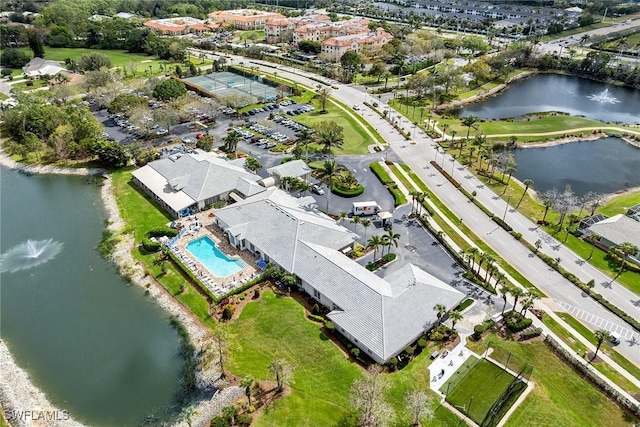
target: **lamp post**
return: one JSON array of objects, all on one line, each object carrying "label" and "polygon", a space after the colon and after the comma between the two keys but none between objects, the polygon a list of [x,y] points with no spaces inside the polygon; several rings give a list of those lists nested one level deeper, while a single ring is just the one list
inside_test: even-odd
[{"label": "lamp post", "polygon": [[509,207],[509,202],[511,198],[511,195],[509,195],[507,199],[505,209],[502,220],[505,221],[507,211]]}]

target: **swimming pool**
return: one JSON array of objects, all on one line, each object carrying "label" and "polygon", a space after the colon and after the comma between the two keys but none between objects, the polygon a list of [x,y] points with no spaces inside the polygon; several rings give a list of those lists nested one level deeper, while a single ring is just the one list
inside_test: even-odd
[{"label": "swimming pool", "polygon": [[227,277],[243,269],[246,265],[240,260],[232,259],[217,248],[214,241],[206,235],[202,237],[190,242],[186,245],[186,249],[204,266],[214,275],[218,277]]}]

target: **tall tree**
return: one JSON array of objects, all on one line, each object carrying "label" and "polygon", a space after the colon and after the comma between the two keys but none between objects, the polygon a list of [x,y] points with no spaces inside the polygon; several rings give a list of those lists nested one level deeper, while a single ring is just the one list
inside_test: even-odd
[{"label": "tall tree", "polygon": [[44,58],[45,53],[43,44],[41,39],[39,35],[35,31],[31,31],[28,36],[29,46],[32,51],[33,51],[34,57]]},{"label": "tall tree", "polygon": [[470,130],[473,126],[474,130],[476,128],[475,124],[478,120],[478,118],[472,115],[468,115],[470,116],[465,116],[461,123],[462,125],[467,127],[468,129],[467,130],[466,139],[468,139],[470,134]]},{"label": "tall tree", "polygon": [[523,193],[517,204],[515,208],[518,209],[519,206],[523,200],[526,194],[528,189],[534,184],[534,181],[530,179],[525,179],[523,182],[525,186]]},{"label": "tall tree", "polygon": [[314,126],[314,141],[323,146],[322,152],[326,154],[330,154],[334,148],[340,149],[344,142],[343,128],[332,121],[321,121]]},{"label": "tall tree", "polygon": [[592,359],[590,360],[594,360],[597,356],[599,350],[603,342],[611,339],[611,335],[609,331],[602,329],[598,329],[600,330],[595,331],[594,335],[596,339],[597,343],[596,350]]},{"label": "tall tree", "polygon": [[411,426],[415,427],[420,425],[420,419],[425,419],[429,420],[433,418],[434,414],[432,408],[433,400],[422,390],[415,389],[408,392],[405,398],[405,405],[411,417]]},{"label": "tall tree", "polygon": [[318,91],[316,92],[316,96],[320,99],[322,107],[321,111],[319,112],[324,113],[326,112],[326,103],[328,99],[330,96],[331,91],[329,87],[322,87],[318,84]]},{"label": "tall tree", "polygon": [[330,197],[333,187],[334,180],[338,172],[336,162],[333,160],[326,160],[323,164],[322,168],[319,169],[318,174],[318,179],[322,182],[328,186],[327,198],[326,209],[326,213],[329,214]]},{"label": "tall tree", "polygon": [[600,236],[599,235],[595,233],[591,233],[588,237],[591,242],[591,249],[589,257],[588,256],[587,260],[591,259],[593,255],[596,242],[600,239]]},{"label": "tall tree", "polygon": [[455,331],[455,326],[458,321],[462,320],[463,316],[459,311],[455,310],[454,310],[450,312],[449,317],[452,323],[452,330]]},{"label": "tall tree", "polygon": [[284,359],[275,359],[269,364],[268,368],[269,372],[273,375],[276,381],[276,391],[281,393],[285,385],[287,385],[291,378],[293,371],[293,367]]},{"label": "tall tree", "polygon": [[393,415],[393,409],[389,404],[384,401],[384,396],[388,386],[382,374],[382,370],[379,366],[374,364],[369,367],[364,377],[355,381],[350,391],[349,398],[351,405],[357,412],[359,420],[358,425],[365,427],[372,427],[380,425],[387,425]]},{"label": "tall tree", "polygon": [[626,258],[631,255],[635,255],[639,252],[639,248],[635,245],[629,242],[623,242],[618,245],[616,245],[613,249],[621,259],[620,267],[616,275],[613,280],[616,280],[622,273],[624,269],[627,262]]},{"label": "tall tree", "polygon": [[374,252],[373,256],[373,260],[375,263],[377,253],[380,247],[383,243],[382,238],[378,235],[374,235],[369,238],[368,242],[368,246],[372,248]]},{"label": "tall tree", "polygon": [[433,308],[434,312],[435,310],[436,312],[438,323],[439,326],[442,322],[442,318],[447,311],[447,309],[445,305],[441,304],[436,304]]}]

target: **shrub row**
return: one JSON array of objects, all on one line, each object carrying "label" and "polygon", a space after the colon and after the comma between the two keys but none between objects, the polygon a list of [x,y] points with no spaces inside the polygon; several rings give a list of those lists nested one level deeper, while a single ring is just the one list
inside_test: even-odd
[{"label": "shrub row", "polygon": [[628,399],[614,388],[609,385],[606,381],[596,374],[589,364],[584,363],[580,360],[575,358],[573,353],[566,350],[555,340],[547,335],[544,341],[551,350],[559,356],[571,364],[572,367],[580,374],[589,380],[605,394],[614,400],[620,407],[633,413],[636,417],[640,417],[640,405]]},{"label": "shrub row", "polygon": [[555,259],[539,251],[535,247],[525,240],[521,240],[520,242],[547,264],[558,272],[564,277],[598,302],[607,309],[636,329],[640,331],[640,321],[631,316],[607,300],[600,294],[593,292],[592,287],[580,280],[577,276],[561,267]]},{"label": "shrub row", "polygon": [[513,230],[513,228],[500,218],[492,214],[492,220],[495,222],[501,227],[508,232],[512,232]]},{"label": "shrub row", "polygon": [[358,187],[354,189],[346,189],[335,185],[331,188],[333,193],[343,197],[348,198],[355,197],[361,195],[365,190],[364,186],[360,185],[358,185]]},{"label": "shrub row", "polygon": [[156,237],[167,236],[171,238],[176,236],[179,233],[176,229],[165,227],[161,228],[152,229],[147,232],[147,236],[150,237]]},{"label": "shrub row", "polygon": [[623,261],[623,259],[615,253],[613,251],[609,250],[605,256],[605,259],[610,260],[611,260],[615,263],[619,264],[623,262],[625,262],[625,269],[633,272],[640,273],[640,266],[637,265],[626,260]]},{"label": "shrub row", "polygon": [[459,189],[462,185],[456,180],[447,172],[436,162],[432,160],[430,163],[433,166],[442,174],[453,184],[455,188]]},{"label": "shrub row", "polygon": [[[491,285],[483,280],[482,278],[478,277],[475,272],[471,271],[468,271],[463,274],[464,278],[485,289],[495,294],[495,288]],[[462,264],[465,265],[467,264]]]},{"label": "shrub row", "polygon": [[309,319],[320,323],[325,323],[325,319],[321,316],[309,313],[308,316]]},{"label": "shrub row", "polygon": [[369,166],[371,170],[384,185],[396,184],[395,183],[395,182],[383,167],[377,162],[372,162]]},{"label": "shrub row", "polygon": [[542,329],[540,328],[529,328],[521,333],[519,339],[521,341],[527,340],[541,335],[542,333]]},{"label": "shrub row", "polygon": [[393,183],[395,184],[388,185],[387,188],[394,198],[394,207],[396,207],[407,203],[407,200],[403,193],[400,190],[397,185],[398,184]]},{"label": "shrub row", "polygon": [[386,264],[396,259],[396,254],[394,253],[387,253],[380,258],[374,262],[368,263],[365,267],[370,271],[374,271]]},{"label": "shrub row", "polygon": [[149,253],[159,251],[161,247],[161,243],[154,241],[150,240],[150,239],[146,237],[144,238],[143,238],[141,243],[144,250]]}]

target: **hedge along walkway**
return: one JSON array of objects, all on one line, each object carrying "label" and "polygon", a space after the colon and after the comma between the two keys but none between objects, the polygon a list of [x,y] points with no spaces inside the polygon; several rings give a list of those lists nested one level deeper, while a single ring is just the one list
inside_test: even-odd
[{"label": "hedge along walkway", "polygon": [[[558,316],[553,310],[541,301],[536,301],[534,306],[544,311],[577,339],[591,350],[595,352],[595,346]],[[470,245],[479,249],[471,239],[466,235],[445,215],[435,205],[428,197],[425,200],[433,211],[438,215],[458,234]],[[636,378],[624,369],[605,354],[599,352],[599,357],[621,375],[628,379],[637,386],[640,385],[640,380]],[[532,318],[535,326],[542,328],[545,335],[549,335],[559,342],[573,355],[573,350],[558,337],[540,320],[529,312],[527,312],[527,317]],[[634,400],[629,394],[599,371],[594,369],[594,371],[600,378],[627,398]],[[498,265],[495,266],[504,274],[508,281],[522,288],[518,282]],[[456,252],[460,250],[459,246],[444,233],[444,237],[448,243]],[[394,168],[409,182],[414,182],[402,167]],[[396,175],[392,169],[384,162],[380,162],[385,170],[392,176]],[[438,223],[432,220],[431,224],[435,229],[442,231]],[[400,182],[398,182],[398,188],[408,193],[406,187]],[[496,289],[497,296],[501,296],[498,289]],[[413,189],[420,191],[414,184]],[[582,361],[582,359],[576,358],[578,360]]]},{"label": "hedge along walkway", "polygon": [[[596,130],[599,131],[604,131],[608,130],[623,133],[628,133],[638,135],[640,135],[640,131],[634,131],[632,130],[609,126],[602,126],[600,127],[587,127],[567,129],[554,131],[535,133],[520,133],[498,134],[494,134],[486,135],[487,138],[507,138],[512,136],[525,137],[547,136],[558,135],[569,133],[592,131]],[[465,136],[459,136],[453,137],[445,133],[443,137],[438,138],[435,140],[457,140],[466,139]],[[434,125],[434,130],[441,135],[443,134],[442,130],[438,127],[436,122]]]}]

